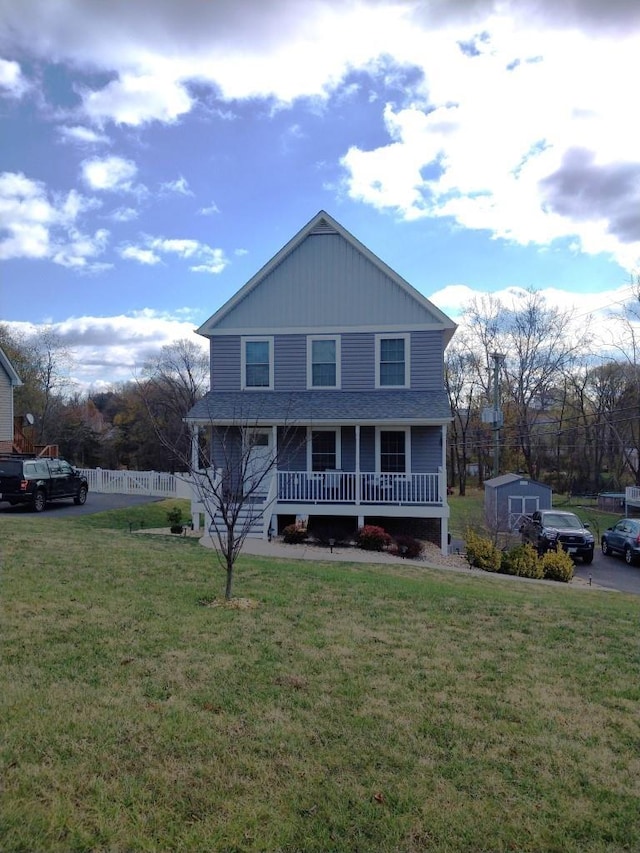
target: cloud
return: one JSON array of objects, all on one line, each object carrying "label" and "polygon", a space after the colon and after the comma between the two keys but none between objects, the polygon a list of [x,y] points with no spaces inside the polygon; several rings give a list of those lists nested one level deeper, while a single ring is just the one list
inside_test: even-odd
[{"label": "cloud", "polygon": [[106,119],[121,125],[139,126],[154,120],[166,123],[173,123],[182,115],[191,111],[193,102],[185,86],[178,81],[165,78],[161,73],[140,75],[124,74],[117,80],[112,81],[102,89],[97,91],[83,90],[82,94],[84,110],[88,118],[102,125]]},{"label": "cloud", "polygon": [[[486,231],[493,236],[522,244],[548,245],[558,238],[572,238],[578,249],[591,254],[610,253],[623,267],[634,268],[640,258],[640,237],[633,211],[637,208],[637,175],[640,162],[633,111],[628,108],[625,81],[640,76],[640,52],[637,33],[611,40],[602,35],[597,41],[578,31],[528,30],[515,20],[498,17],[485,21],[472,50],[460,50],[460,32],[421,35],[422,59],[410,41],[405,47],[405,55],[413,55],[423,71],[423,82],[414,88],[412,104],[398,106],[387,102],[382,115],[389,142],[370,148],[353,145],[342,158],[346,191],[350,197],[408,220],[430,217],[447,218],[455,226]],[[598,158],[576,171],[575,154],[587,141]],[[570,188],[580,185],[591,210],[578,199],[569,200]]]},{"label": "cloud", "polygon": [[195,240],[187,239],[174,239],[146,236],[141,246],[126,245],[120,248],[120,254],[124,259],[133,260],[146,265],[152,265],[162,262],[162,256],[174,255],[184,260],[188,260],[192,262],[188,269],[193,272],[202,272],[214,274],[220,274],[230,263],[222,249],[214,248]]},{"label": "cloud", "polygon": [[187,196],[194,196],[193,192],[189,187],[188,181],[182,176],[172,181],[165,182],[161,184],[161,191],[170,194],[175,194]]},{"label": "cloud", "polygon": [[85,145],[100,145],[109,144],[112,142],[107,135],[98,132],[88,127],[76,125],[77,126],[62,126],[58,128],[58,133],[62,141]]},{"label": "cloud", "polygon": [[203,207],[198,210],[198,214],[206,216],[215,214],[220,213],[219,209],[215,202],[212,201],[208,206]]},{"label": "cloud", "polygon": [[640,243],[640,162],[597,163],[595,153],[584,148],[572,148],[566,152],[559,169],[541,181],[541,187],[546,204],[553,211],[577,221],[605,220],[609,232],[615,236],[623,243]]},{"label": "cloud", "polygon": [[33,259],[50,259],[56,264],[82,271],[98,271],[105,267],[91,260],[104,252],[110,233],[105,229],[99,229],[92,235],[83,234],[76,224],[82,214],[96,207],[96,202],[85,198],[73,190],[66,194],[50,193],[42,182],[33,180],[20,173],[5,172],[0,175],[0,260],[24,258]]},{"label": "cloud", "polygon": [[84,181],[93,191],[130,192],[134,191],[133,179],[137,176],[137,165],[131,161],[117,156],[111,156],[104,158],[93,158],[83,161],[81,165],[81,174]]},{"label": "cloud", "polygon": [[[83,391],[107,389],[121,382],[130,382],[138,376],[145,362],[151,357],[158,354],[162,347],[181,339],[190,339],[208,352],[208,341],[194,333],[194,328],[200,321],[193,309],[184,308],[170,314],[163,314],[151,309],[111,316],[86,316],[72,317],[60,322],[47,324],[72,352],[74,363],[71,374],[78,391]],[[11,331],[29,336],[39,334],[43,327],[32,323],[8,322]]]},{"label": "cloud", "polygon": [[30,85],[23,75],[20,66],[17,62],[0,58],[0,94],[15,98],[21,98],[29,89]]},{"label": "cloud", "polygon": [[161,257],[151,250],[133,246],[127,246],[120,249],[120,254],[123,259],[128,260],[134,260],[144,265],[155,265],[161,262]]}]

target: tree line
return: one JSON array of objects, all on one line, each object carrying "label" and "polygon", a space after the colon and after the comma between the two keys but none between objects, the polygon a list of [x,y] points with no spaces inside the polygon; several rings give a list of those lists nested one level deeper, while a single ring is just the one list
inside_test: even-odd
[{"label": "tree line", "polygon": [[[579,493],[618,490],[629,484],[640,485],[640,281],[632,285],[633,299],[617,313],[615,340],[605,343],[596,335],[589,317],[550,307],[538,291],[515,292],[510,306],[491,296],[477,297],[465,309],[460,327],[445,353],[444,376],[452,413],[448,442],[448,484],[464,495],[468,484],[479,485],[494,474],[498,452],[500,472],[517,472],[550,485],[557,491]],[[51,328],[41,331],[37,337],[17,336],[0,323],[0,345],[12,361],[24,384],[14,390],[15,414],[33,413],[36,444],[58,444],[61,454],[78,466],[146,470],[180,470],[191,441],[182,419],[209,387],[208,356],[193,341],[180,340],[168,345],[144,365],[138,378],[105,390],[80,394],[69,387],[68,377],[73,355]],[[492,421],[496,408],[501,414],[500,431]]]}]

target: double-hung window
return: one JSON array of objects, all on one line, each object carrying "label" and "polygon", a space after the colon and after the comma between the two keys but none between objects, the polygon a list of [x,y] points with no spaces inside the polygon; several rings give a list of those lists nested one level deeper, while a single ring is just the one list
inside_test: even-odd
[{"label": "double-hung window", "polygon": [[317,430],[311,430],[310,452],[311,458],[311,470],[315,472],[330,471],[335,470],[340,467],[340,450],[337,432],[335,429],[321,429]]},{"label": "double-hung window", "polygon": [[407,470],[407,434],[405,430],[380,430],[380,471],[383,473],[405,473]]},{"label": "double-hung window", "polygon": [[380,335],[376,337],[376,383],[378,387],[409,387],[409,334],[401,335]]},{"label": "double-hung window", "polygon": [[336,337],[319,336],[308,338],[307,352],[308,372],[308,388],[338,388],[340,384],[340,339]]},{"label": "double-hung window", "polygon": [[244,338],[242,344],[242,363],[243,389],[268,389],[273,388],[273,338]]}]

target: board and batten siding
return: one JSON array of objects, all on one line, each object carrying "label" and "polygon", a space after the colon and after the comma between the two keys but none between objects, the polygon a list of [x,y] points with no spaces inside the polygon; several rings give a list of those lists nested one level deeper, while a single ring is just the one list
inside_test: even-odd
[{"label": "board and batten siding", "polygon": [[2,366],[0,366],[0,441],[11,441],[13,438],[13,387],[11,381]]},{"label": "board and batten siding", "polygon": [[340,235],[335,233],[310,235],[261,280],[246,298],[233,307],[217,324],[217,330],[246,329],[248,333],[258,333],[270,328],[322,328],[395,325],[399,324],[440,323],[439,319],[424,306],[417,304],[415,297]]}]

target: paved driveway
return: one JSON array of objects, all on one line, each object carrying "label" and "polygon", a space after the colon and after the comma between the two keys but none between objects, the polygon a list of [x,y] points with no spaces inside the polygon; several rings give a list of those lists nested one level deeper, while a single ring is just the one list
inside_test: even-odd
[{"label": "paved driveway", "polygon": [[603,588],[636,594],[640,594],[640,566],[628,566],[622,557],[605,557],[597,546],[593,563],[589,566],[577,561],[575,568],[575,575],[587,581],[591,578],[593,584]]},{"label": "paved driveway", "polygon": [[157,497],[124,495],[120,494],[102,494],[89,492],[86,503],[82,506],[76,506],[72,500],[53,502],[47,505],[45,512],[40,514],[32,511],[28,506],[22,505],[12,507],[5,503],[0,503],[0,514],[27,514],[35,519],[42,516],[51,517],[77,516],[97,513],[109,510],[125,508],[158,501],[164,499]]}]

